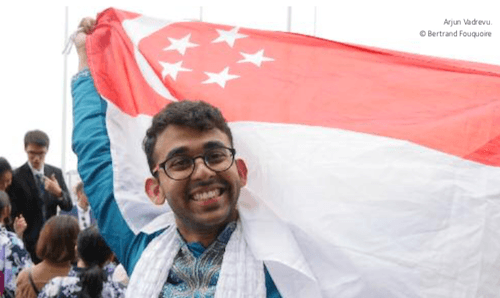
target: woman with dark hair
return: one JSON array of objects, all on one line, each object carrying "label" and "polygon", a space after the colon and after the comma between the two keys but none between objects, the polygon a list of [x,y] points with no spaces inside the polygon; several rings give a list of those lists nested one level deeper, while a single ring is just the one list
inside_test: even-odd
[{"label": "woman with dark hair", "polygon": [[19,273],[22,269],[33,265],[31,258],[29,254],[24,247],[22,240],[14,233],[6,230],[6,222],[9,222],[11,209],[10,202],[8,195],[6,192],[0,190],[0,271],[2,271],[4,275],[4,282],[5,290],[4,297],[13,297],[16,289],[16,279]]},{"label": "woman with dark hair", "polygon": [[125,288],[122,284],[108,280],[107,275],[103,267],[112,257],[112,252],[106,244],[104,240],[95,227],[91,227],[82,231],[78,237],[77,247],[78,255],[80,259],[79,267],[83,268],[77,276],[59,277],[53,279],[43,288],[38,297],[41,298],[114,298],[125,297]]},{"label": "woman with dark hair", "polygon": [[9,163],[4,157],[0,157],[0,191],[6,191],[9,186],[10,186],[12,182],[13,172],[11,167]]},{"label": "woman with dark hair", "polygon": [[[9,215],[4,217],[1,223],[3,223],[5,228],[11,231],[14,230],[20,239],[23,239],[23,234],[27,227],[26,221],[22,215],[17,216],[14,221],[13,226],[11,226],[12,222],[11,218],[12,206],[10,202],[13,198],[11,197],[9,201]],[[0,157],[0,191],[8,192],[6,191],[12,183],[13,171],[11,166],[8,161],[4,157]]]},{"label": "woman with dark hair", "polygon": [[75,248],[79,230],[78,222],[74,217],[66,215],[52,217],[46,222],[41,231],[36,248],[36,255],[43,261],[29,269],[24,269],[19,275],[17,282],[16,298],[35,298],[43,287],[53,278],[59,276],[66,276],[71,268],[71,263],[76,260],[76,255]]}]

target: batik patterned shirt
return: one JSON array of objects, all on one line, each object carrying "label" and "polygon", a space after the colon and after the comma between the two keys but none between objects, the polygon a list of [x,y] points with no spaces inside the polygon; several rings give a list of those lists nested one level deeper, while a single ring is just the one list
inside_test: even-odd
[{"label": "batik patterned shirt", "polygon": [[[167,279],[158,298],[168,298],[172,297],[181,298],[213,298],[215,295],[215,291],[219,275],[226,246],[232,234],[236,228],[236,221],[228,224],[221,234],[217,238],[208,248],[204,248],[199,242],[190,243],[186,243],[180,234],[178,238],[181,242],[179,251],[174,260]],[[266,298],[282,298],[266,267],[264,266],[265,279],[267,295]]]},{"label": "batik patterned shirt", "polygon": [[7,291],[14,293],[16,288],[16,280],[17,276],[22,269],[33,265],[30,255],[26,250],[22,241],[15,233],[6,230],[2,225],[0,228],[0,269],[4,274],[4,286]]},{"label": "batik patterned shirt", "polygon": [[[81,291],[81,286],[79,277],[72,276],[70,277],[58,277],[54,278],[48,283],[44,287],[39,293],[38,298],[78,298]],[[122,284],[115,282],[111,281],[107,281],[103,283],[102,298],[124,298],[126,289]]]},{"label": "batik patterned shirt", "polygon": [[[103,268],[104,271],[108,279],[112,279],[111,278],[116,268],[116,264],[112,263],[107,263]],[[67,276],[72,277],[78,277],[85,268],[78,267],[76,266],[72,266]]]},{"label": "batik patterned shirt", "polygon": [[160,294],[160,298],[166,298],[170,297],[183,298],[214,297],[216,285],[218,280],[225,248],[231,235],[236,227],[236,221],[227,225],[223,231],[211,245],[206,249],[199,243],[193,243],[187,244],[182,237],[177,237],[181,243],[180,249],[174,260],[167,279]]}]

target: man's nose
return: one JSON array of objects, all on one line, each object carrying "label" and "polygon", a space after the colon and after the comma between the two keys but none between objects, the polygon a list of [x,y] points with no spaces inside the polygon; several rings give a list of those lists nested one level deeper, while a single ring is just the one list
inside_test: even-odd
[{"label": "man's nose", "polygon": [[193,172],[191,176],[191,179],[196,180],[203,180],[209,177],[215,176],[215,172],[209,168],[207,166],[204,161],[203,157],[200,156],[194,160],[194,167]]}]

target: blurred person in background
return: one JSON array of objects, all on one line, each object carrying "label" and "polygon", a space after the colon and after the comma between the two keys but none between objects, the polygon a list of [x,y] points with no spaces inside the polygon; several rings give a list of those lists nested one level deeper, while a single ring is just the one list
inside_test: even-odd
[{"label": "blurred person in background", "polygon": [[38,297],[41,298],[67,298],[76,297],[95,298],[99,297],[106,298],[125,297],[125,288],[122,284],[110,280],[104,268],[105,264],[109,262],[113,256],[111,249],[106,244],[96,227],[91,227],[82,231],[78,237],[77,246],[77,250],[79,258],[78,266],[80,269],[76,276],[58,277],[54,278],[43,288]]},{"label": "blurred person in background", "polygon": [[4,157],[0,157],[0,191],[7,191],[12,182],[13,172],[11,167],[8,161]]},{"label": "blurred person in background", "polygon": [[[14,221],[14,226],[12,226],[11,215],[18,213],[12,208],[14,197],[9,193],[9,216],[6,216],[3,221],[2,219],[3,227],[10,231],[15,231],[19,238],[23,240],[23,234],[26,229],[27,222],[22,215],[17,216]],[[8,192],[12,183],[13,171],[11,166],[5,157],[0,157],[0,191]]]},{"label": "blurred person in background", "polygon": [[9,232],[6,228],[6,223],[10,223],[10,211],[11,213],[10,200],[6,191],[0,190],[0,269],[3,273],[5,291],[3,297],[14,297],[16,286],[16,280],[19,273],[22,269],[33,265],[30,255],[26,250],[22,241],[16,234],[22,234],[26,227],[26,223],[24,219],[17,222],[17,225],[14,225],[18,233]]},{"label": "blurred person in background", "polygon": [[27,249],[30,253],[33,261],[36,263],[40,262],[35,253],[35,247],[42,227],[46,221],[57,213],[58,206],[63,210],[69,211],[73,207],[71,198],[64,180],[61,169],[45,163],[45,157],[49,148],[49,137],[42,131],[38,130],[34,130],[26,133],[24,140],[24,146],[28,159],[26,163],[14,171],[9,194],[11,195],[14,212],[13,216],[23,215],[27,222],[28,226],[24,236],[24,242]]},{"label": "blurred person in background", "polygon": [[91,226],[96,224],[96,220],[93,215],[93,213],[89,205],[88,199],[84,191],[84,186],[82,182],[79,182],[75,187],[74,191],[77,197],[77,204],[72,207],[71,211],[61,211],[60,215],[70,215],[75,217],[78,221],[80,229],[83,230]]},{"label": "blurred person in background", "polygon": [[53,278],[59,276],[67,276],[72,264],[76,259],[76,252],[75,250],[79,229],[78,223],[75,218],[67,215],[61,215],[50,218],[44,225],[36,246],[36,254],[42,261],[31,268],[25,269],[20,273],[17,282],[16,298],[35,298],[43,287]]}]

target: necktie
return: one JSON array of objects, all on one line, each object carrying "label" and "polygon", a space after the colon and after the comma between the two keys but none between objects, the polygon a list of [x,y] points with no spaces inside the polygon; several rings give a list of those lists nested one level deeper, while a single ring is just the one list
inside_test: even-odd
[{"label": "necktie", "polygon": [[43,179],[43,175],[41,174],[36,174],[37,183],[39,188],[40,194],[42,196],[43,196],[45,192],[45,188]]},{"label": "necktie", "polygon": [[40,194],[40,198],[42,203],[41,209],[42,213],[42,219],[44,223],[47,218],[47,214],[46,205],[44,200],[45,188],[44,183],[44,179],[43,174],[36,174],[36,178],[39,189]]}]

